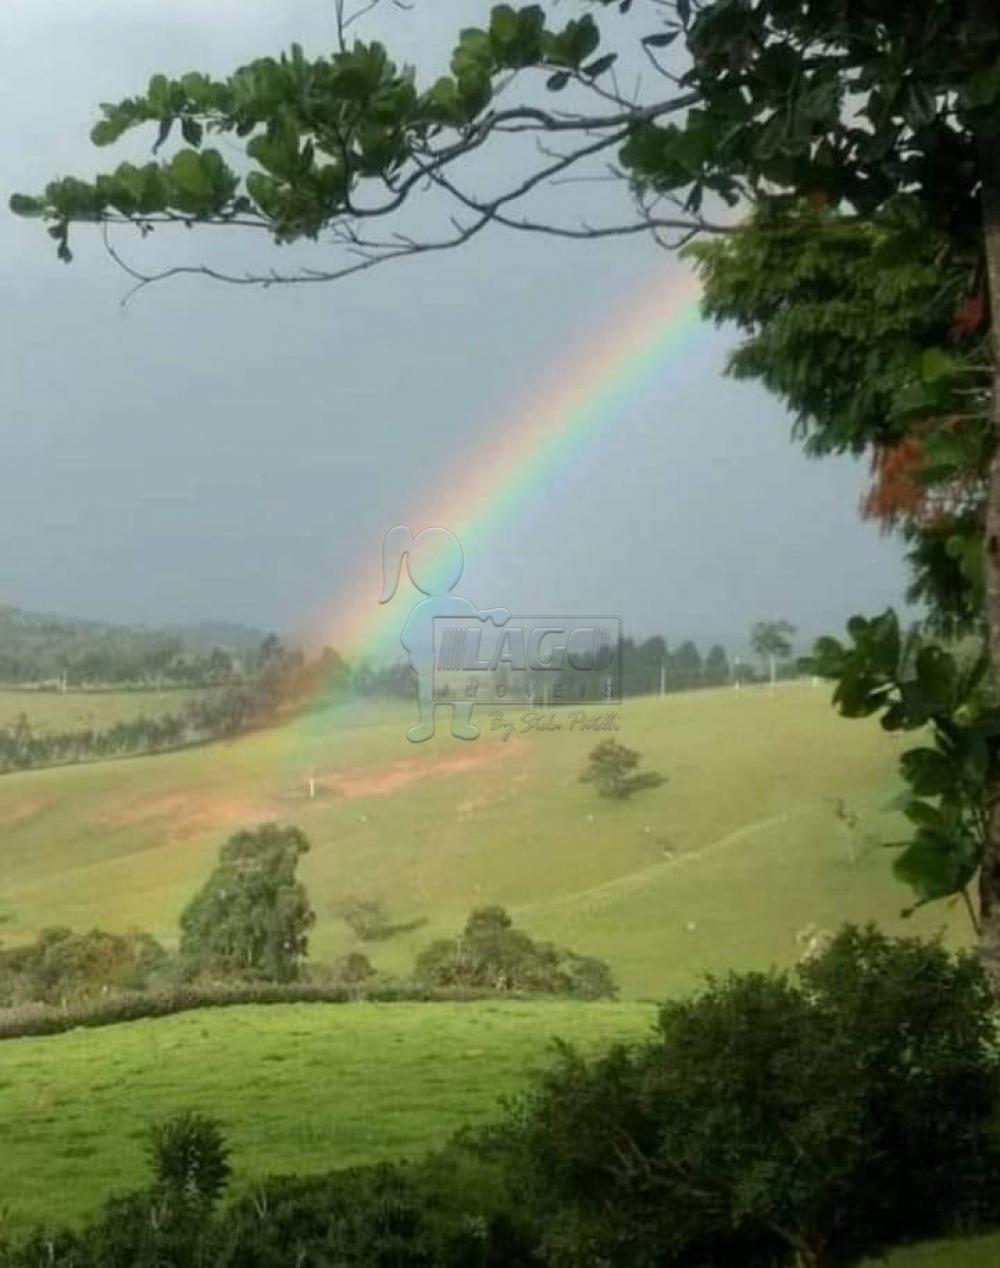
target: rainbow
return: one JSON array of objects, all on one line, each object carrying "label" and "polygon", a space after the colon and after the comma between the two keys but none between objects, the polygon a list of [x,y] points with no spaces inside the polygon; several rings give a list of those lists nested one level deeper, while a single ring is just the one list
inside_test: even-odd
[{"label": "rainbow", "polygon": [[[441,480],[438,495],[431,497],[422,513],[398,517],[416,533],[434,525],[450,529],[461,540],[467,557],[510,522],[510,517],[537,492],[559,461],[615,421],[645,381],[682,350],[699,323],[699,287],[693,275],[674,266],[587,342],[558,364],[545,384],[521,407],[490,430],[490,441],[462,462],[462,474]],[[381,585],[381,544],[372,543],[371,562],[322,624],[319,641],[336,647],[351,662],[397,660],[401,654],[399,633],[414,594],[406,579],[399,585],[403,596],[382,607],[378,602]]]}]

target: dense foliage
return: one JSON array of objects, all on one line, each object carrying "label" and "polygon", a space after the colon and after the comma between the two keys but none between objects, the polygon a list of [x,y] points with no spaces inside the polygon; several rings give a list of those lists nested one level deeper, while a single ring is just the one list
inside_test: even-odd
[{"label": "dense foliage", "polygon": [[435,941],[417,956],[413,975],[417,982],[437,987],[476,987],[502,991],[573,996],[586,999],[611,998],[617,993],[609,968],[602,962],[547,943],[537,942],[524,932],[515,928],[509,915],[502,907],[482,907],[472,912],[462,933],[456,938]]},{"label": "dense foliage", "polygon": [[181,915],[180,956],[192,974],[225,979],[253,979],[282,982],[298,978],[308,950],[308,931],[316,919],[305,890],[296,875],[299,860],[311,847],[300,829],[271,823],[257,829],[237,832],[222,846],[218,866]]},{"label": "dense foliage", "polygon": [[273,1178],[219,1202],[230,1164],[216,1123],[184,1113],[157,1130],[153,1184],[112,1200],[91,1224],[76,1232],[50,1230],[0,1250],[1,1268],[286,1268],[621,1268],[812,1268],[850,1264],[891,1244],[987,1227],[1000,1221],[1000,1058],[984,972],[970,955],[950,956],[939,946],[849,928],[793,976],[746,974],[710,982],[698,996],[665,1005],[650,1040],[588,1061],[562,1047],[554,1063],[493,1127],[465,1133],[423,1162],[356,1168],[314,1177]]},{"label": "dense foliage", "polygon": [[849,1262],[885,1244],[1000,1219],[1000,1137],[997,1132],[1000,1067],[987,980],[972,956],[949,957],[940,947],[847,928],[821,955],[801,966],[795,978],[747,973],[712,982],[696,997],[663,1006],[657,1038],[641,1049],[620,1049],[590,1063],[567,1051],[500,1136],[499,1149],[510,1149],[514,1173],[523,1176],[552,1264],[712,1265],[740,1268],[788,1263],[807,1265]]},{"label": "dense foliage", "polygon": [[33,943],[6,949],[0,947],[0,1008],[10,1008],[26,1003],[81,1005],[114,991],[145,990],[169,981],[170,972],[167,952],[148,934],[138,933],[119,935],[96,930],[81,935],[59,926],[43,931]]}]

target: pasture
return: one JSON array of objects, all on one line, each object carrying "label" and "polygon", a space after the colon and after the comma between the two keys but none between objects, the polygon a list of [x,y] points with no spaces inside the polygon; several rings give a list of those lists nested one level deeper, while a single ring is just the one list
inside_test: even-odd
[{"label": "pasture", "polygon": [[422,1154],[459,1128],[494,1116],[500,1098],[517,1092],[548,1057],[555,1036],[592,1052],[617,1041],[644,1037],[654,1021],[655,1009],[637,1004],[603,1004],[490,1002],[476,1004],[298,1005],[210,1010],[39,1039],[0,1042],[0,1205],[11,1228],[23,1229],[39,1219],[72,1221],[94,1210],[110,1192],[141,1186],[147,1180],[146,1142],[150,1126],[179,1108],[196,1108],[222,1119],[232,1149],[235,1187],[269,1174],[318,1172],[348,1165]]},{"label": "pasture", "polygon": [[[888,804],[899,788],[895,768],[900,742],[868,722],[846,721],[833,714],[825,687],[793,686],[709,691],[625,702],[615,738],[642,753],[644,767],[665,773],[668,782],[625,803],[605,800],[577,778],[600,734],[571,728],[567,712],[560,731],[491,731],[487,712],[480,740],[464,744],[445,733],[418,747],[407,742],[408,705],[367,703],[315,710],[289,725],[219,744],[145,758],[14,774],[0,778],[0,932],[8,943],[30,937],[47,925],[146,929],[171,944],[180,911],[207,874],[225,837],[238,828],[271,819],[300,825],[314,844],[301,869],[318,917],[311,953],[323,959],[362,949],[381,971],[400,975],[428,940],[454,932],[477,904],[504,903],[528,932],[607,959],[628,998],[654,998],[686,989],[705,972],[794,961],[805,929],[878,918],[887,927],[966,938],[965,913],[937,906],[903,922],[910,894],[890,876],[891,854],[875,844],[899,832]],[[348,899],[378,900],[392,923],[417,926],[381,942],[359,942],[338,914]],[[851,830],[837,813],[838,803],[857,819]]]},{"label": "pasture", "polygon": [[181,713],[191,699],[205,693],[186,688],[163,690],[74,690],[63,692],[55,690],[9,688],[0,688],[0,728],[14,726],[22,714],[26,716],[33,730],[39,734],[90,729],[97,731],[105,730],[116,723],[132,721],[142,716],[149,718]]},{"label": "pasture", "polygon": [[[455,931],[475,905],[502,902],[531,933],[607,959],[622,986],[622,1004],[535,1003],[298,1005],[226,1009],[0,1044],[0,1204],[9,1228],[86,1216],[109,1192],[143,1184],[148,1126],[180,1107],[200,1108],[221,1116],[233,1147],[236,1186],[277,1171],[306,1172],[425,1152],[462,1125],[484,1120],[544,1062],[555,1035],[590,1051],[647,1033],[656,1013],[649,1000],[689,989],[705,972],[793,963],[806,930],[874,919],[895,930],[940,931],[953,943],[968,937],[962,911],[938,907],[901,920],[909,893],[890,876],[891,855],[876,843],[893,837],[898,741],[867,722],[847,722],[832,713],[824,687],[710,691],[625,702],[616,736],[669,781],[622,804],[601,799],[577,778],[599,735],[572,727],[566,712],[560,730],[493,729],[486,713],[480,740],[463,744],[444,733],[421,747],[403,738],[412,713],[406,705],[371,703],[316,709],[289,725],[223,743],[147,758],[21,773],[0,778],[0,932],[8,943],[30,937],[48,924],[148,929],[171,944],[179,912],[210,869],[221,841],[239,827],[272,819],[299,824],[314,842],[301,870],[318,916],[311,949],[320,960],[359,949],[386,973],[404,974],[428,940]],[[997,1241],[901,1250],[887,1262],[894,1268],[980,1268],[996,1261]],[[338,913],[348,898],[379,900],[391,922],[410,927],[381,941],[360,942]]]}]

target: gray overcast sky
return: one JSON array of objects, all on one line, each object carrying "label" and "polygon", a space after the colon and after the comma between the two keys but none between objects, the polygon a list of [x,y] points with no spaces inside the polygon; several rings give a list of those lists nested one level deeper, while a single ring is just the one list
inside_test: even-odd
[{"label": "gray overcast sky", "polygon": [[[413,260],[334,286],[254,293],[187,279],[149,289],[122,311],[125,279],[87,233],[76,233],[77,263],[60,265],[39,226],[0,215],[0,263],[4,278],[0,476],[0,600],[31,608],[128,621],[240,620],[289,631],[331,611],[370,557],[374,579],[383,531],[432,498],[442,472],[466,461],[548,370],[675,264],[646,240],[587,245],[496,235],[458,253]],[[729,336],[706,327],[608,422],[607,439],[559,467],[498,539],[479,543],[462,587],[474,601],[526,611],[614,611],[636,632],[731,638],[760,616],[788,616],[811,634],[898,599],[903,583],[900,548],[856,517],[865,470],[850,461],[808,462],[789,438],[789,419],[764,393],[721,377]],[[332,0],[4,0],[1,89],[3,193],[34,190],[54,174],[91,172],[110,157],[88,145],[97,104],[141,90],[151,72],[220,72],[298,40],[313,52],[332,46]],[[402,57],[438,70],[453,32],[483,7],[464,0],[418,0],[412,12],[383,18],[376,29]],[[124,248],[195,261],[220,248],[237,268],[271,258],[252,243],[218,243],[204,232],[147,247],[122,238]],[[624,194],[582,185],[573,197],[623,200]]]}]

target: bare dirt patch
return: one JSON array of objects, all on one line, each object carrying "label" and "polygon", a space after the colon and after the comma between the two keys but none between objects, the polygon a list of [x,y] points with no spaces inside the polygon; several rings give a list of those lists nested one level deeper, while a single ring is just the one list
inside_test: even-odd
[{"label": "bare dirt patch", "polygon": [[52,805],[52,800],[41,798],[36,798],[19,802],[5,807],[0,805],[0,825],[7,827],[16,826],[29,820],[41,813]]},{"label": "bare dirt patch", "polygon": [[467,773],[496,765],[500,761],[509,760],[511,750],[494,745],[481,745],[444,757],[425,759],[414,758],[380,767],[329,770],[322,773],[322,784],[338,795],[348,798],[393,794],[423,779]]}]

